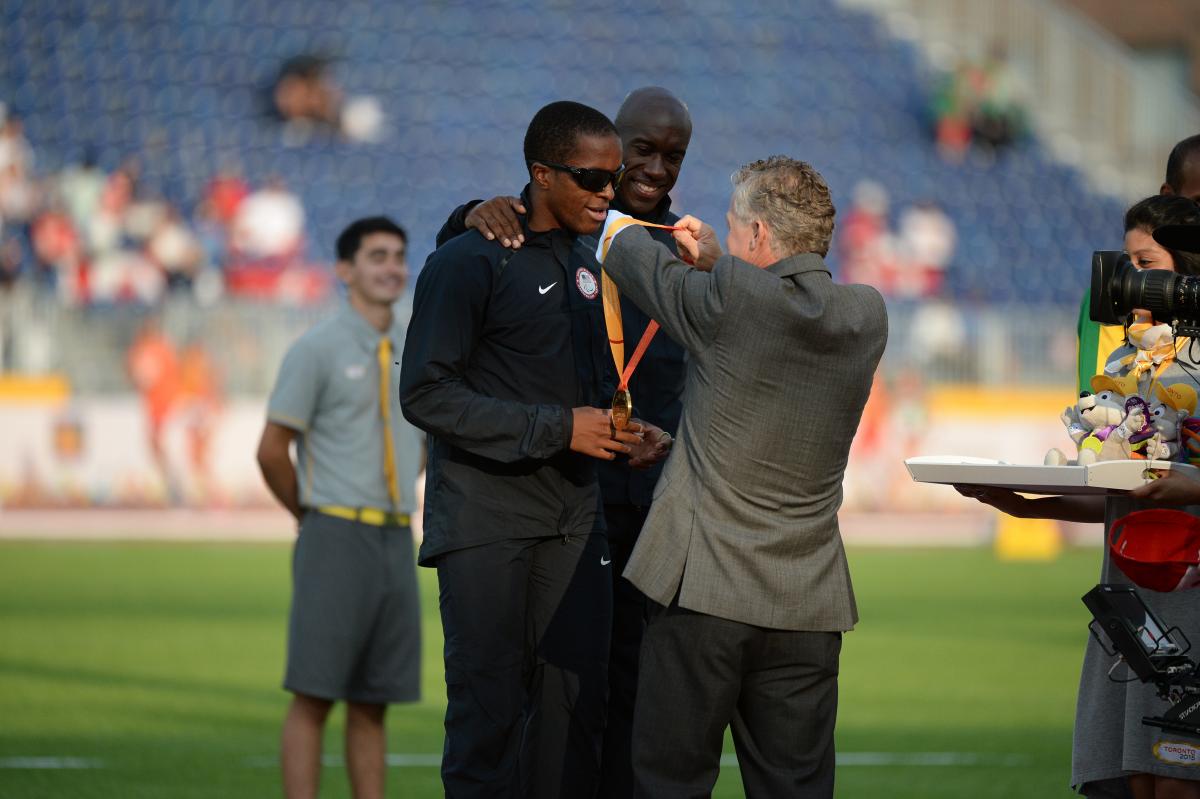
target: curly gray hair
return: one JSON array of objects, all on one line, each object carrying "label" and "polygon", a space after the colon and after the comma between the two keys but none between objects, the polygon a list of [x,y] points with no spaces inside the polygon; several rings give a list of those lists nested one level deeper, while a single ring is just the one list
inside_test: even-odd
[{"label": "curly gray hair", "polygon": [[731,178],[734,187],[730,211],[742,222],[763,221],[772,231],[774,256],[784,258],[809,251],[824,256],[828,253],[833,231],[836,211],[827,185],[822,177],[810,164],[784,156],[777,155],[742,166]]}]

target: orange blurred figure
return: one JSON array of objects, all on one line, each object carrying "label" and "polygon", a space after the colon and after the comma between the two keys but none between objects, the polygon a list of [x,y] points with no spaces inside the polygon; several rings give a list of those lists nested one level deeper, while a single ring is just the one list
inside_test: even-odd
[{"label": "orange blurred figure", "polygon": [[132,382],[141,396],[148,427],[150,451],[173,503],[179,495],[170,473],[164,446],[164,431],[165,425],[180,395],[180,362],[175,346],[162,331],[156,319],[151,319],[144,325],[131,345],[127,355],[127,368]]},{"label": "orange blurred figure", "polygon": [[219,375],[211,357],[201,343],[193,341],[183,351],[180,357],[178,402],[186,429],[189,464],[198,502],[202,504],[213,498],[209,456],[211,438],[221,403]]}]

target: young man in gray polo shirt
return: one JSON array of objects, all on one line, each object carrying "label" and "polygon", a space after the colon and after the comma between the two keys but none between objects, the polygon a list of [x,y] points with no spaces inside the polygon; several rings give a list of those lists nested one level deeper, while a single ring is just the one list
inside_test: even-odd
[{"label": "young man in gray polo shirt", "polygon": [[[281,762],[286,797],[316,797],[320,774],[322,731],[335,701],[347,702],[345,760],[355,798],[384,796],[386,704],[419,699],[419,607],[409,515],[414,509],[414,485],[421,459],[420,434],[402,418],[396,402],[399,368],[393,366],[404,346],[404,326],[392,313],[406,283],[405,231],[387,217],[354,221],[337,239],[337,276],[346,285],[348,302],[332,317],[316,325],[290,347],[268,404],[268,418],[258,450],[258,462],[271,492],[300,522],[293,560],[293,586],[285,686],[293,695],[282,733]],[[296,441],[297,463],[291,461],[289,445]]]}]

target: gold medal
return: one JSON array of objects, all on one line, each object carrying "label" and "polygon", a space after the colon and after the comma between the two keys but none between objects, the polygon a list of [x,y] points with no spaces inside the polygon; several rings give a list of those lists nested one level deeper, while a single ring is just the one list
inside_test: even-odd
[{"label": "gold medal", "polygon": [[[614,431],[626,430],[631,422],[633,409],[631,395],[626,386],[659,327],[658,322],[650,321],[628,365],[625,364],[625,344],[619,292],[616,285],[603,269],[601,273],[602,302],[608,340],[619,379],[619,386],[613,397],[610,420]],[[627,225],[632,224],[675,231],[681,228],[644,222],[626,217],[615,222],[604,239],[598,258],[603,263],[615,232]]]},{"label": "gold medal", "polygon": [[624,430],[628,426],[631,419],[633,410],[631,394],[627,389],[618,389],[613,397],[611,409],[611,419],[613,427],[617,430]]}]

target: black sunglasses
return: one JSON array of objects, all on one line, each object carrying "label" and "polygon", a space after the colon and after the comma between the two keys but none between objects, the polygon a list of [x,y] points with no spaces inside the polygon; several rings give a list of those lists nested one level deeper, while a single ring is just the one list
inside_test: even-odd
[{"label": "black sunglasses", "polygon": [[626,168],[623,164],[615,171],[611,171],[595,168],[586,168],[574,167],[540,160],[535,162],[559,171],[567,172],[582,189],[592,192],[601,192],[611,183],[615,190],[619,184]]}]

